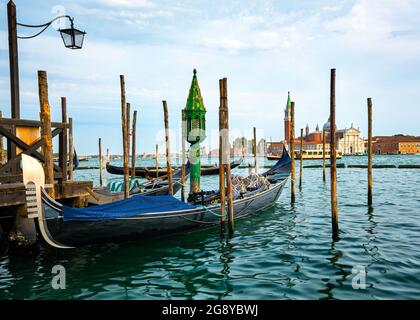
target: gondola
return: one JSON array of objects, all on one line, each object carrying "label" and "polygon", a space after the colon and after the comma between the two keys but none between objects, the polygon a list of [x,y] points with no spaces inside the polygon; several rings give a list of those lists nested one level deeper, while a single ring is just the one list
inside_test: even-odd
[{"label": "gondola", "polygon": [[[79,165],[79,159],[77,155],[76,151],[74,148],[73,157],[73,162],[72,160],[73,167],[73,171],[77,169]],[[60,158],[56,157],[54,158],[54,162],[57,162],[58,164],[59,159]],[[67,161],[67,165],[69,166],[69,161]]]},{"label": "gondola", "polygon": [[278,160],[282,157],[280,155],[274,154],[267,154],[267,160]]},{"label": "gondola", "polygon": [[[136,195],[127,199],[104,205],[81,208],[72,208],[62,205],[49,197],[42,186],[37,187],[37,203],[42,202],[42,209],[38,211],[38,222],[41,233],[48,244],[58,248],[72,248],[78,246],[107,242],[117,242],[164,235],[197,228],[203,228],[219,224],[221,205],[208,203],[185,203],[171,196],[164,196],[148,197],[141,195]],[[272,167],[266,174],[269,185],[262,189],[251,190],[241,193],[239,198],[234,199],[233,203],[236,220],[252,215],[272,205],[279,197],[287,181],[287,177],[278,180],[277,171],[272,168],[282,169],[283,165]],[[36,160],[23,154],[22,165],[24,176],[27,166],[32,174],[36,170],[43,182],[43,170],[41,164]]]},{"label": "gondola", "polygon": [[[219,166],[213,166],[209,167],[201,167],[201,175],[214,175],[219,174]],[[237,160],[231,162],[230,167],[231,165],[231,170],[237,167],[242,163],[243,159],[242,157],[241,159]]]},{"label": "gondola", "polygon": [[[135,173],[136,177],[151,178],[156,177],[156,169],[153,167],[135,167]],[[201,169],[201,175],[214,175],[219,174],[219,166],[204,167],[204,165]],[[106,167],[107,172],[113,174],[123,175],[124,171],[123,167],[111,165],[107,162]],[[167,175],[167,168],[160,168],[158,171],[158,177],[165,178]],[[241,164],[243,159],[241,159],[231,162],[231,170],[237,167]],[[180,172],[180,169],[177,170]]]},{"label": "gondola", "polygon": [[[158,178],[152,181],[148,181],[144,183],[140,184],[135,184],[130,191],[131,196],[140,194],[146,196],[158,196],[169,195],[169,185],[168,180],[163,180]],[[88,199],[89,204],[92,205],[104,204],[124,199],[124,192],[111,192],[109,187],[98,187],[93,190],[95,195],[95,198],[91,195]],[[179,171],[172,175],[173,194],[176,194],[180,190],[182,185],[181,176],[181,171]],[[185,178],[186,180],[190,173],[190,163],[188,162],[185,167]]]},{"label": "gondola", "polygon": [[[135,170],[135,176],[137,177],[144,178],[148,175],[154,177],[156,177],[156,169],[153,167],[136,167]],[[106,169],[108,173],[119,175],[123,175],[124,173],[124,168],[120,166],[116,166],[109,164],[111,163],[106,163]],[[166,168],[159,168],[157,177],[161,177],[167,175],[167,171]],[[176,170],[176,167],[171,169]]]},{"label": "gondola", "polygon": [[79,159],[77,155],[76,151],[74,148],[73,157],[73,170],[76,170],[78,168],[79,164]]}]

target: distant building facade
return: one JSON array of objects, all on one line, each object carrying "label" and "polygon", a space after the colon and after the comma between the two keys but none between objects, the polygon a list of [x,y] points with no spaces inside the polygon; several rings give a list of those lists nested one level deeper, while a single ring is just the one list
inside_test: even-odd
[{"label": "distant building facade", "polygon": [[350,155],[361,154],[365,152],[365,141],[361,134],[359,128],[353,128],[353,123],[349,129],[337,130],[336,134],[337,142],[337,149],[344,155]]},{"label": "distant building facade", "polygon": [[[349,129],[336,130],[337,150],[340,154],[347,155],[361,154],[365,152],[365,141],[361,135],[359,128],[354,128],[353,123]],[[288,92],[287,102],[286,104],[284,122],[284,140],[279,142],[266,142],[266,154],[282,154],[283,146],[287,145],[290,139],[290,119],[291,103],[290,92]],[[311,132],[308,124],[306,126],[303,141],[303,150],[322,151],[323,131],[322,132],[317,124],[315,131]],[[323,128],[326,132],[326,151],[329,151],[329,137],[330,119],[324,124]],[[300,138],[296,138],[294,142],[295,144],[295,151],[300,151]]]},{"label": "distant building facade", "polygon": [[414,136],[397,135],[393,136],[379,136],[373,137],[373,146],[372,144],[373,153],[378,154],[420,154],[420,136]]}]

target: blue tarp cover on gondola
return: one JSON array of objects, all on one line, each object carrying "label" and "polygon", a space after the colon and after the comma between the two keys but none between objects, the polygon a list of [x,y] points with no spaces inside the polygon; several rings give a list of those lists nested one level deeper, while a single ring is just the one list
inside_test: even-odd
[{"label": "blue tarp cover on gondola", "polygon": [[197,208],[194,206],[183,202],[172,196],[158,196],[148,197],[150,196],[137,195],[126,199],[103,205],[94,206],[83,208],[74,208],[63,206],[62,209],[63,217],[64,221],[79,220],[107,220],[111,219],[132,217],[138,215],[146,213],[154,213],[192,209]]}]

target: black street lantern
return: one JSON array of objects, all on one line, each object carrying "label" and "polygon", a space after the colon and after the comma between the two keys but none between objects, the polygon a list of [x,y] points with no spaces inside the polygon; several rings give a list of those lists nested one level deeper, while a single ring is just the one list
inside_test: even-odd
[{"label": "black street lantern", "polygon": [[[16,6],[12,0],[9,0],[7,4],[8,29],[9,45],[10,82],[11,100],[11,114],[13,119],[20,119],[20,113],[19,82],[18,53],[18,39],[31,39],[40,35],[50,27],[55,20],[62,19],[68,19],[70,22],[70,28],[62,29],[58,30],[60,33],[66,48],[75,49],[81,49],[84,41],[85,32],[75,29],[73,25],[73,18],[67,15],[61,15],[45,23],[36,25],[21,23],[17,22]],[[32,29],[37,29],[35,34],[23,36],[19,36],[17,32],[17,26]],[[9,158],[13,158],[15,152],[15,148],[8,148],[8,154]]]},{"label": "black street lantern", "polygon": [[[84,39],[86,32],[78,30],[74,28],[73,18],[67,15],[61,15],[48,22],[44,24],[38,25],[31,25],[20,23],[14,22],[15,25],[30,28],[43,28],[39,32],[33,35],[29,36],[16,36],[16,38],[21,39],[30,39],[36,37],[42,33],[55,21],[62,18],[68,18],[71,24],[70,28],[63,29],[59,29],[63,42],[66,48],[75,49],[81,49],[83,45]],[[16,30],[16,27],[13,28]]]},{"label": "black street lantern", "polygon": [[81,49],[83,45],[84,37],[86,33],[86,32],[75,29],[73,25],[73,19],[71,19],[71,28],[65,29],[60,29],[59,31],[63,40],[65,47],[72,49]]}]

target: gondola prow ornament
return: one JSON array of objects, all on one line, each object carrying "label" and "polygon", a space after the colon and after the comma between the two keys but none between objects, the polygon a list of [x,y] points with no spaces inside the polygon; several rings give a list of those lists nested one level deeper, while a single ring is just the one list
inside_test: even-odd
[{"label": "gondola prow ornament", "polygon": [[201,170],[200,153],[200,143],[206,138],[205,129],[205,114],[206,112],[197,78],[197,72],[195,68],[193,71],[193,77],[185,109],[184,108],[186,125],[186,139],[190,144],[189,160],[191,164],[190,185],[190,194],[196,192],[200,192],[200,174]]},{"label": "gondola prow ornament", "polygon": [[[51,246],[62,249],[68,249],[73,247],[69,246],[63,245],[51,238],[46,228],[44,214],[42,207],[42,195],[41,197],[42,190],[48,185],[45,185],[45,176],[42,164],[36,159],[23,153],[21,156],[21,167],[23,175],[23,180],[26,190],[26,195],[28,215],[28,219],[37,218],[40,232],[46,242]],[[51,188],[52,186],[47,186]]]}]

